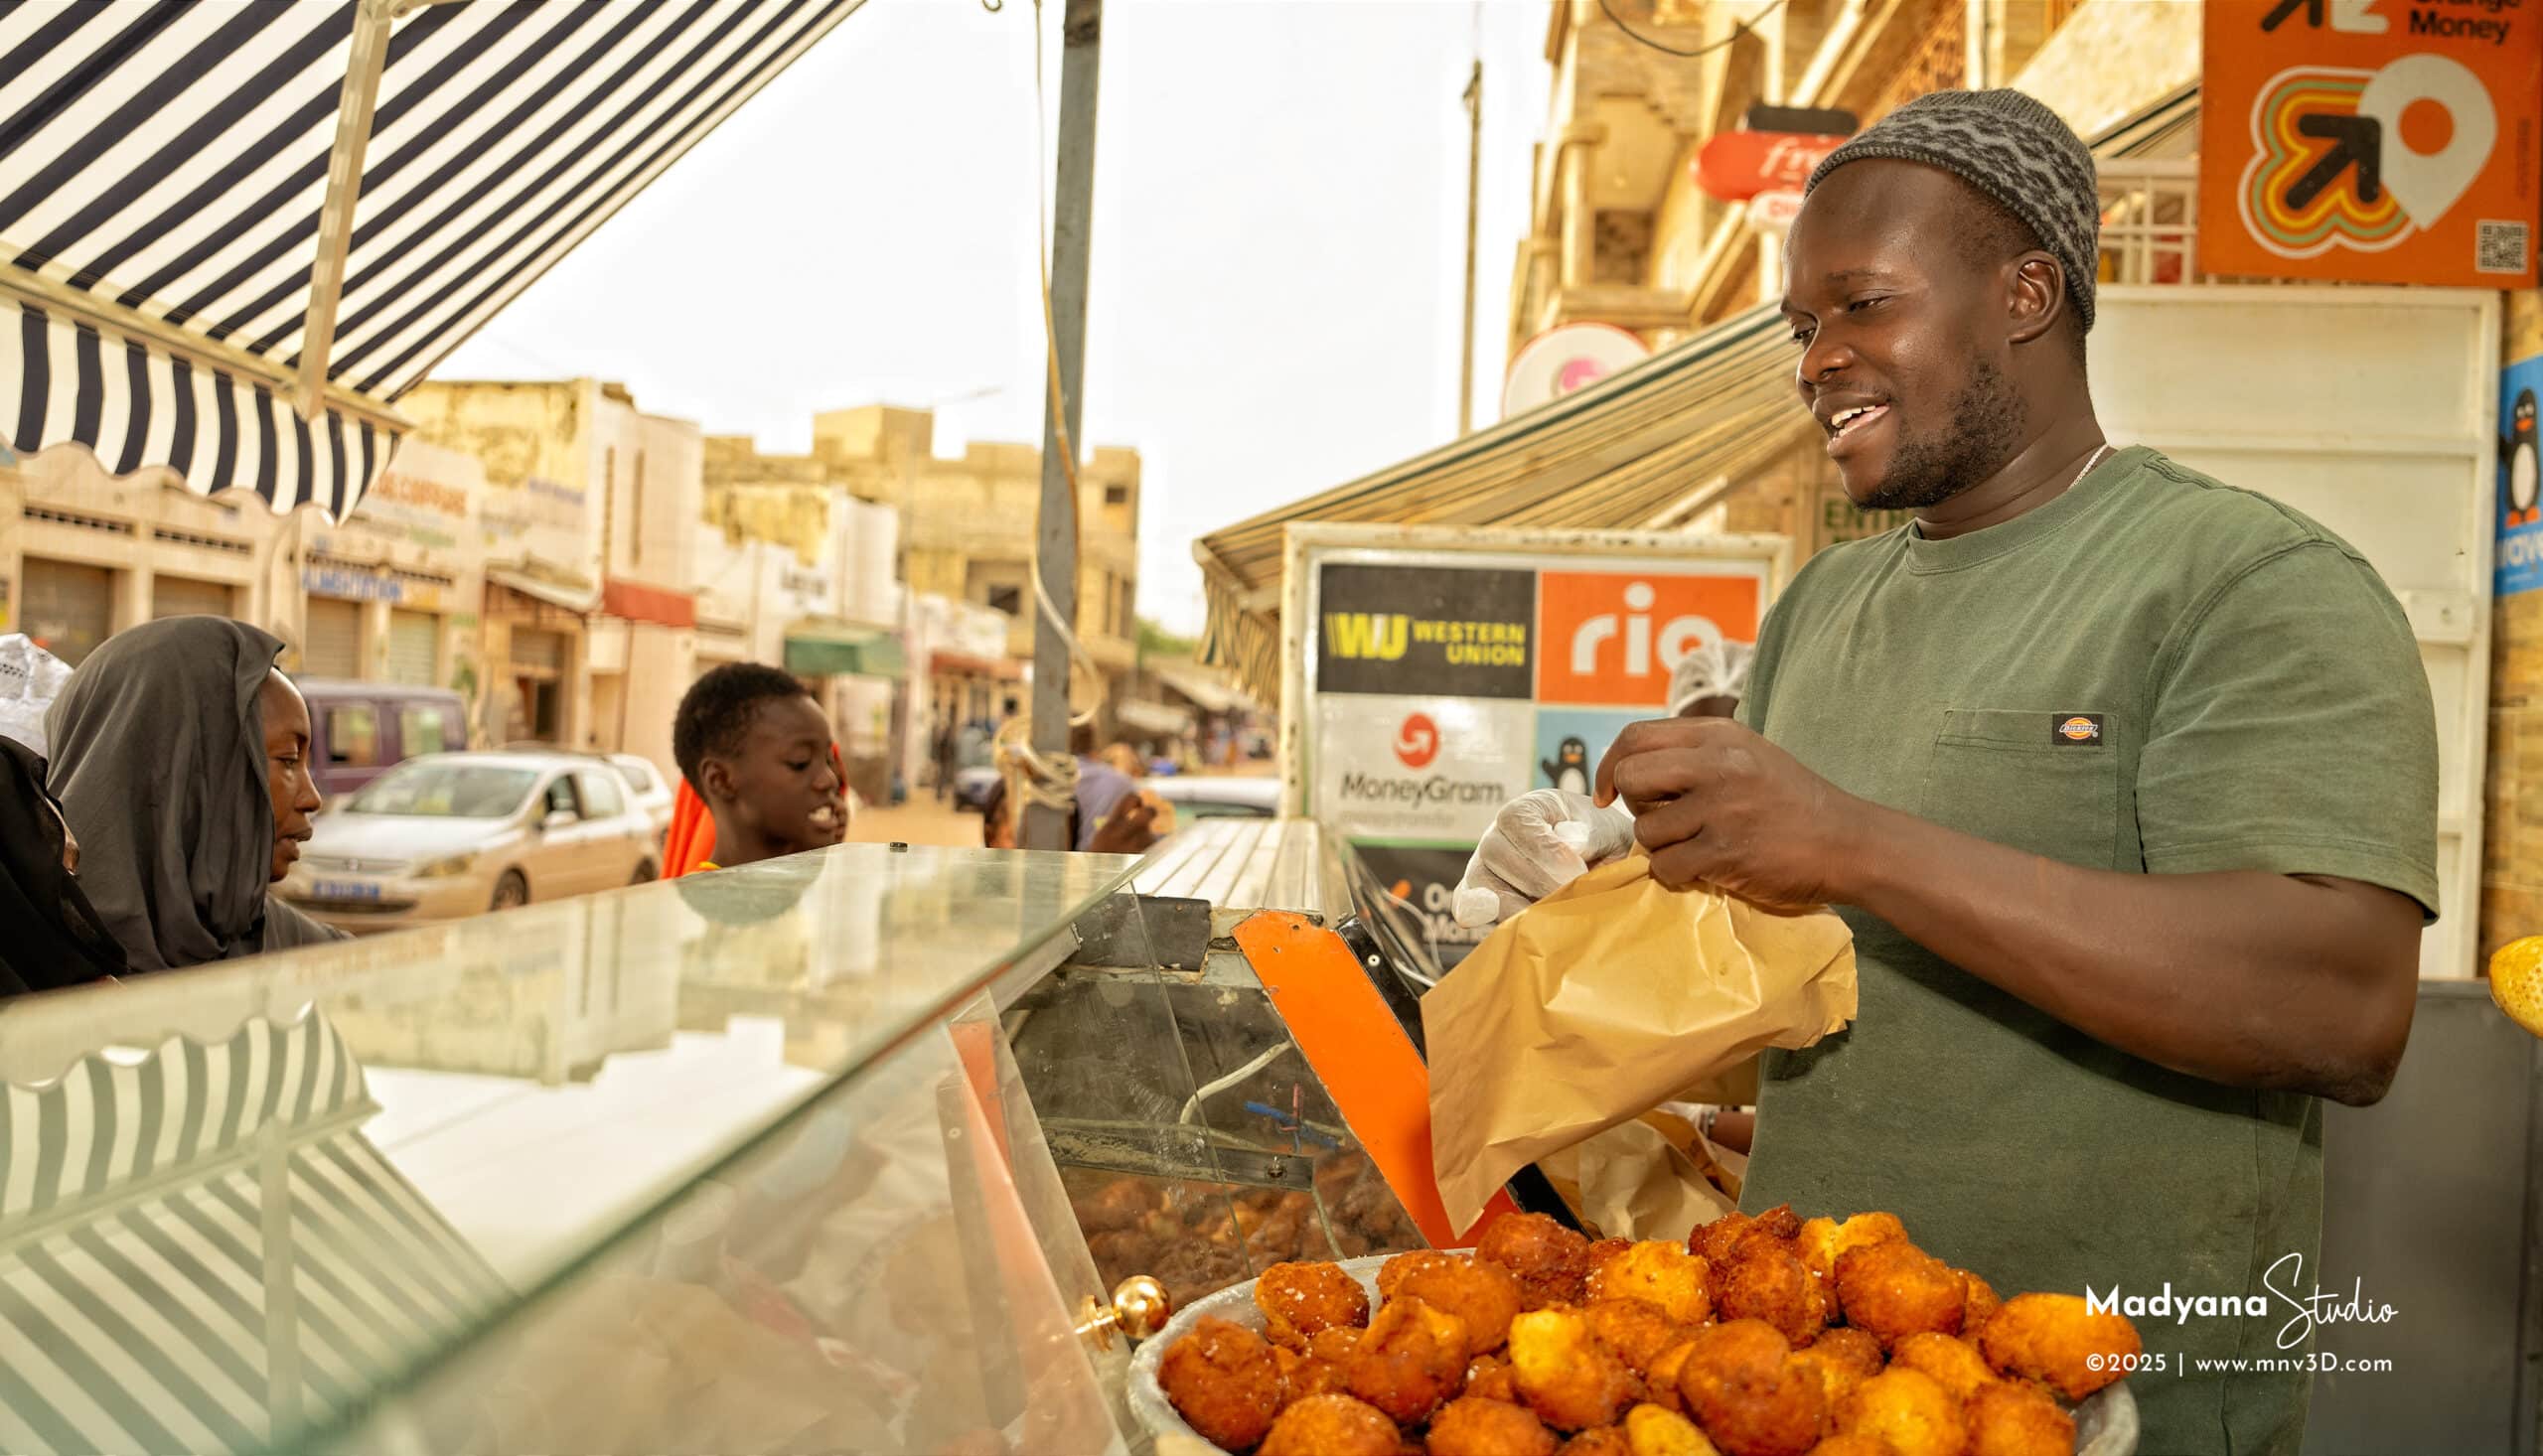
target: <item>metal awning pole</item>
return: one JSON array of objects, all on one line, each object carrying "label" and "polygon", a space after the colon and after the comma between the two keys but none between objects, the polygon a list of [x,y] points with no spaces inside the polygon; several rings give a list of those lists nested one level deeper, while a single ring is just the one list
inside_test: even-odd
[{"label": "metal awning pole", "polygon": [[337,133],[334,141],[312,272],[312,283],[300,362],[295,405],[301,418],[313,421],[324,411],[327,375],[367,148],[395,10],[392,0],[365,0],[357,7],[347,74],[341,93]]},{"label": "metal awning pole", "polygon": [[[1069,453],[1079,449],[1097,105],[1102,0],[1067,0],[1063,21],[1062,82],[1050,275],[1050,304],[1059,395],[1056,410],[1046,398],[1035,569],[1051,607],[1073,629],[1078,619],[1078,504],[1073,491]],[[1030,741],[1037,755],[1056,758],[1069,748],[1071,656],[1067,641],[1043,612],[1037,609]],[[1022,820],[1021,846],[1031,849],[1069,849],[1067,810],[1029,802]]]}]

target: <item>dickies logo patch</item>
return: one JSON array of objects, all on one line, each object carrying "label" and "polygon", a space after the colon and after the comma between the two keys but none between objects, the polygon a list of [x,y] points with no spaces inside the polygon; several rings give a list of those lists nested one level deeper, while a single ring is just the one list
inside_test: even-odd
[{"label": "dickies logo patch", "polygon": [[2104,733],[2104,716],[2099,714],[2058,714],[2052,716],[2051,744],[2081,746],[2101,743]]}]

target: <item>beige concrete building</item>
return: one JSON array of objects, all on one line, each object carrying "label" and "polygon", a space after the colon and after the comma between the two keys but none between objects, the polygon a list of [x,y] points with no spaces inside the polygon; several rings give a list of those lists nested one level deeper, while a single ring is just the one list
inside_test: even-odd
[{"label": "beige concrete building", "polygon": [[[1032,569],[1041,481],[1041,452],[1026,445],[972,442],[959,458],[940,458],[933,451],[933,413],[875,405],[823,413],[815,419],[815,455],[855,494],[895,509],[903,522],[902,572],[911,591],[988,607],[1010,616],[1009,655],[1029,661],[1033,649]],[[1133,450],[1099,446],[1079,472],[1080,508],[1078,637],[1106,674],[1108,701],[1114,701],[1137,661],[1135,621],[1141,462]]]},{"label": "beige concrete building", "polygon": [[274,518],[261,499],[242,491],[211,501],[188,492],[169,471],[145,472],[117,481],[83,447],[67,444],[24,458],[0,459],[0,592],[6,592],[5,629],[23,632],[75,666],[110,635],[159,618],[199,613],[235,617],[273,631],[299,652],[297,527]]},{"label": "beige concrete building", "polygon": [[0,593],[7,594],[6,622],[75,665],[104,638],[144,622],[188,614],[227,616],[262,627],[286,642],[285,666],[301,676],[474,689],[481,572],[474,505],[483,478],[472,459],[425,443],[409,441],[349,522],[336,525],[312,508],[278,518],[252,494],[237,491],[210,501],[192,494],[164,470],[115,480],[80,446],[64,446],[0,467]]},{"label": "beige concrete building", "polygon": [[[1903,101],[1937,88],[2019,85],[2047,101],[2088,139],[2197,78],[2200,6],[2133,0],[1608,0],[1611,8],[1645,38],[1679,50],[1720,47],[1690,61],[1633,40],[1595,0],[1555,0],[1545,53],[1555,69],[1546,138],[1534,152],[1531,227],[1513,270],[1510,349],[1561,325],[1593,321],[1625,329],[1659,351],[1781,295],[1781,232],[1752,218],[1751,205],[1711,198],[1696,184],[1696,154],[1717,133],[1739,129],[1750,105],[1843,109],[1867,126]],[[1803,557],[1825,545],[1890,528],[1897,520],[1855,511],[1798,412],[1790,414],[1792,447],[1724,484],[1691,524],[1790,535]]]},{"label": "beige concrete building", "polygon": [[703,439],[695,424],[642,413],[623,386],[581,379],[549,382],[425,383],[400,401],[423,441],[474,457],[485,473],[477,518],[485,584],[477,647],[482,688],[472,704],[483,738],[494,743],[524,742],[637,753],[671,772],[670,721],[695,659],[694,541],[702,492]]},{"label": "beige concrete building", "polygon": [[895,510],[855,496],[820,457],[762,455],[747,437],[708,439],[700,525],[697,532],[698,671],[721,661],[749,660],[784,666],[813,685],[837,731],[853,787],[870,801],[887,801],[894,774],[907,757],[912,677],[904,593],[896,571],[899,523]]}]

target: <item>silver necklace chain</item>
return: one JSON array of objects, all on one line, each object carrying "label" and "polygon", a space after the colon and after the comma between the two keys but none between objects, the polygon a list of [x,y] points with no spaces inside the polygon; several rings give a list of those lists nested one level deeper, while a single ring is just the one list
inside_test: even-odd
[{"label": "silver necklace chain", "polygon": [[2070,491],[2108,456],[2114,453],[2114,447],[2105,442],[2088,459],[2066,489]]}]

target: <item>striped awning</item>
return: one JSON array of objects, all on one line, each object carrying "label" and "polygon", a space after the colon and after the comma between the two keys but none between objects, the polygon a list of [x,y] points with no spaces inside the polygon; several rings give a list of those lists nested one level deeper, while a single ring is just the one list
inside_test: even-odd
[{"label": "striped awning", "polygon": [[1195,546],[1209,604],[1202,660],[1230,667],[1247,690],[1269,701],[1279,696],[1279,596],[1286,525],[1294,521],[1425,524],[1520,528],[1637,529],[1673,525],[1751,469],[1795,443],[1812,425],[1792,396],[1790,330],[1770,304],[1744,312],[1623,372],[1400,465],[1214,533]]},{"label": "striped awning", "polygon": [[855,7],[860,0],[384,0],[184,4],[166,0],[81,0],[81,4],[0,4],[0,438],[22,454],[75,440],[116,473],[167,466],[201,494],[250,488],[280,510],[311,503],[340,519],[354,509],[404,428],[392,401]]},{"label": "striped awning", "polygon": [[2199,139],[2200,87],[2192,81],[2115,123],[2088,140],[2097,160],[2149,157],[2190,157],[2196,154]]},{"label": "striped awning", "polygon": [[13,1453],[204,1452],[260,1450],[350,1410],[509,1299],[501,1280],[357,1130],[374,1112],[360,1070],[336,1033],[313,1010],[291,1027],[254,1019],[224,1043],[172,1039],[150,1053],[89,1055],[45,1087],[7,1086],[0,1127],[0,1449]]}]

